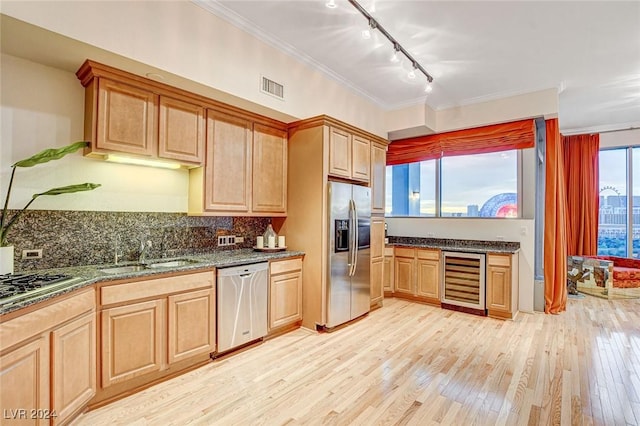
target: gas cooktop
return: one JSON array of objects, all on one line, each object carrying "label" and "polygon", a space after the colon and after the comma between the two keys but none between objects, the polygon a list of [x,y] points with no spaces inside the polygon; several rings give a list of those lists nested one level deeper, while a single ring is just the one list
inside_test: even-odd
[{"label": "gas cooktop", "polygon": [[81,280],[80,278],[76,278],[68,275],[58,274],[10,274],[0,275],[0,308],[37,297],[44,293],[54,291]]}]

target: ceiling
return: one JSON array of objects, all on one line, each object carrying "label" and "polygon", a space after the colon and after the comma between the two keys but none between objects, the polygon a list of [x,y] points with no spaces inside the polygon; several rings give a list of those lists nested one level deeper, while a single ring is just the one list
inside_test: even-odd
[{"label": "ceiling", "polygon": [[559,124],[564,134],[616,130],[640,127],[640,1],[442,1],[361,0],[360,4],[434,77],[433,92],[425,94],[426,77],[419,73],[413,81],[406,76],[411,67],[409,61],[398,64],[391,63],[392,45],[380,32],[374,30],[370,39],[363,39],[362,31],[368,28],[367,20],[347,0],[336,0],[337,8],[325,7],[327,0],[283,1],[237,1],[193,0],[196,4],[273,45],[321,70],[386,109],[392,110],[424,102],[438,110],[552,88],[559,90]]}]

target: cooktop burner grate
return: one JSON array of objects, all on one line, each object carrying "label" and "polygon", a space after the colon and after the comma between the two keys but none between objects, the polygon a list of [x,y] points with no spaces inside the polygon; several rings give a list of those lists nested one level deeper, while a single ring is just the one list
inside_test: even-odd
[{"label": "cooktop burner grate", "polygon": [[80,280],[79,278],[75,278],[68,275],[60,274],[6,274],[0,276],[0,306],[4,306],[35,297],[40,295],[45,292],[52,291]]}]

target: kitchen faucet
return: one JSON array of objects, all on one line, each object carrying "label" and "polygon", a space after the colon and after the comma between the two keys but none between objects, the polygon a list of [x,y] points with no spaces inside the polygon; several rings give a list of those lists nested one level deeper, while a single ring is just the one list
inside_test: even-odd
[{"label": "kitchen faucet", "polygon": [[143,264],[146,262],[146,257],[149,249],[151,249],[152,245],[151,239],[146,241],[146,244],[144,240],[141,243],[140,252],[139,256],[138,263]]}]

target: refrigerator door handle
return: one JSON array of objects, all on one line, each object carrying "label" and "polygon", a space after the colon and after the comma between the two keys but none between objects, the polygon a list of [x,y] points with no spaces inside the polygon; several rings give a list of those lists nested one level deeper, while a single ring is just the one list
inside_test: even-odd
[{"label": "refrigerator door handle", "polygon": [[354,200],[353,203],[354,230],[353,247],[353,270],[351,276],[355,275],[357,268],[358,250],[359,240],[358,213],[357,206]]},{"label": "refrigerator door handle", "polygon": [[354,203],[351,198],[349,201],[349,270],[348,275],[352,277],[354,273],[355,259],[354,261],[355,256],[354,235],[355,237],[354,226],[354,222],[355,224],[354,217],[355,207]]}]

